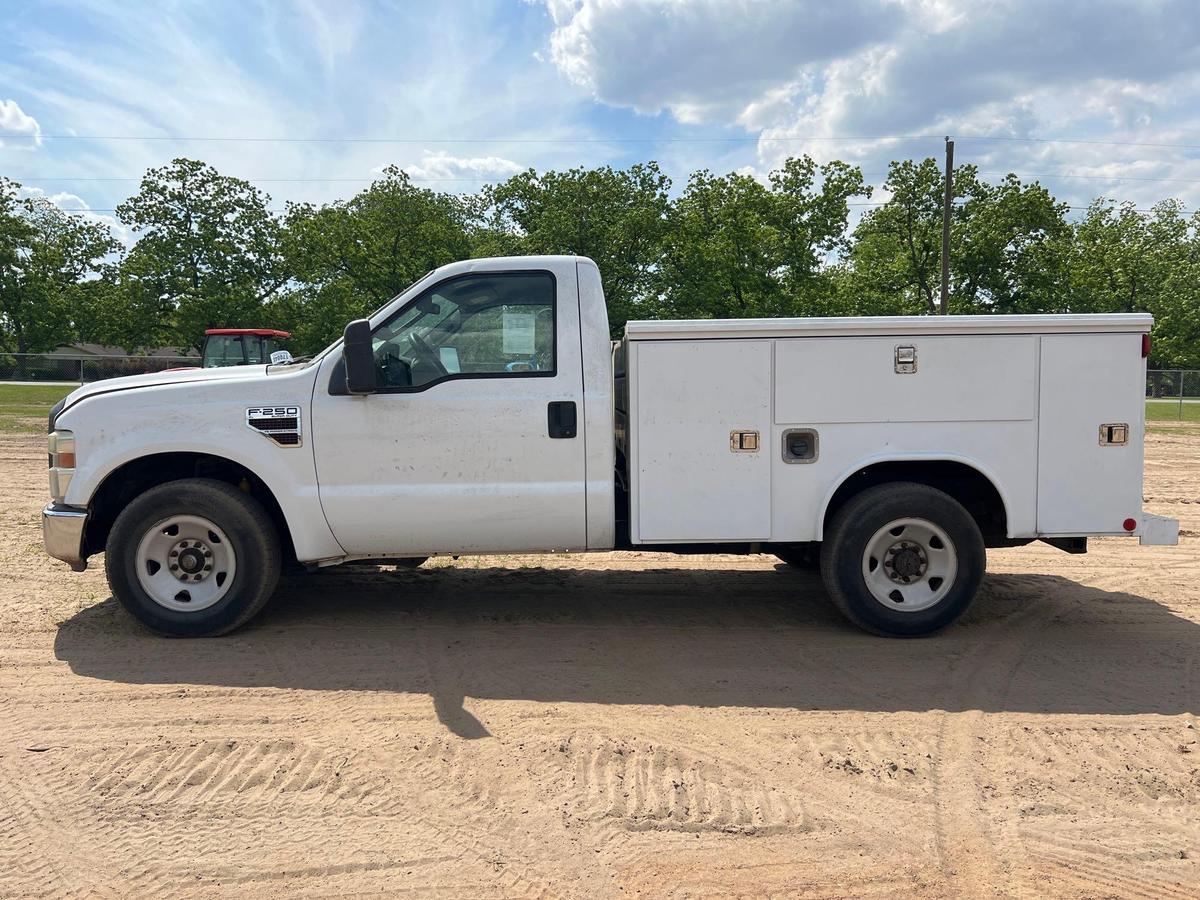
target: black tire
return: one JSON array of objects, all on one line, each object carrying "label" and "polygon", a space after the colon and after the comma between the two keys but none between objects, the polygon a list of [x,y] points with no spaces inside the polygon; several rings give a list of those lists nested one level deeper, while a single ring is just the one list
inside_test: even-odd
[{"label": "black tire", "polygon": [[[968,608],[978,592],[986,566],[986,550],[978,525],[969,513],[954,499],[940,490],[916,483],[897,482],[873,487],[853,497],[836,513],[827,527],[821,549],[821,565],[824,582],[834,604],[853,623],[870,632],[884,636],[913,637],[933,633],[952,623]],[[897,611],[872,596],[863,573],[865,553],[869,542],[886,524],[904,518],[923,519],[941,529],[951,540],[957,559],[956,573],[947,592],[934,605],[915,611]]]},{"label": "black tire", "polygon": [[[281,547],[276,527],[261,505],[246,493],[225,482],[200,478],[172,481],[153,487],[133,500],[116,518],[107,540],[105,566],[110,587],[120,603],[145,626],[160,634],[178,637],[198,637],[223,635],[245,624],[262,609],[276,588],[281,567]],[[137,573],[137,548],[142,538],[154,524],[175,515],[202,516],[225,532],[238,561],[229,588],[215,604],[202,610],[181,612],[167,608],[154,600],[140,584]]]},{"label": "black tire", "polygon": [[772,552],[779,560],[796,569],[804,571],[818,571],[820,567],[820,554],[819,545],[804,543],[806,544],[784,545],[773,547]]}]

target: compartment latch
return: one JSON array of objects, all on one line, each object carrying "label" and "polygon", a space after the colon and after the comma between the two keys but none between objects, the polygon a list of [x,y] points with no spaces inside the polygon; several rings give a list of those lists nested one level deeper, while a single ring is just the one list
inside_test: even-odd
[{"label": "compartment latch", "polygon": [[730,450],[733,452],[757,452],[759,449],[759,432],[756,430],[735,430],[730,432]]},{"label": "compartment latch", "polygon": [[1099,444],[1102,446],[1114,446],[1125,445],[1128,440],[1128,433],[1129,427],[1127,423],[1112,423],[1110,424],[1102,424],[1099,428]]},{"label": "compartment latch", "polygon": [[915,346],[909,345],[895,347],[895,362],[894,369],[896,374],[912,374],[916,372],[917,368],[917,351]]}]

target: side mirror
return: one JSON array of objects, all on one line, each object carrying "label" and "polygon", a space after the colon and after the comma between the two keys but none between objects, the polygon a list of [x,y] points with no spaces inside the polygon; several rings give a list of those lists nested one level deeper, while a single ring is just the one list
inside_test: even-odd
[{"label": "side mirror", "polygon": [[344,331],[343,358],[345,366],[347,390],[353,394],[369,394],[375,392],[377,387],[376,374],[370,324],[366,319],[354,320],[347,325]]}]

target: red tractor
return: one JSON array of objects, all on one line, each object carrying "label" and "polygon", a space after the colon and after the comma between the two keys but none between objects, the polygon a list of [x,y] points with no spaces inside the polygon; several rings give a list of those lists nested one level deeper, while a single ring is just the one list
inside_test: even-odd
[{"label": "red tractor", "polygon": [[284,344],[292,336],[291,332],[265,328],[214,328],[205,330],[205,339],[202,350],[202,368],[270,363],[273,352],[285,349]]}]

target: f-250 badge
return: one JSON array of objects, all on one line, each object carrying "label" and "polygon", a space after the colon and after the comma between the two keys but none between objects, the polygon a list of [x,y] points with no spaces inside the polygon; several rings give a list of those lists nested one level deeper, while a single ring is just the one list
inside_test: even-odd
[{"label": "f-250 badge", "polygon": [[294,447],[301,445],[301,414],[298,406],[265,406],[246,408],[246,420],[248,426],[274,441],[281,446]]}]

